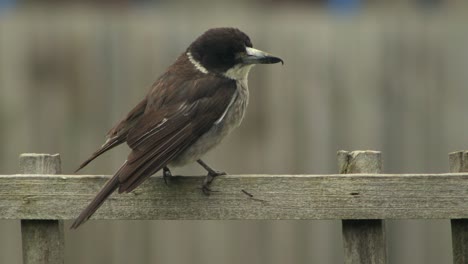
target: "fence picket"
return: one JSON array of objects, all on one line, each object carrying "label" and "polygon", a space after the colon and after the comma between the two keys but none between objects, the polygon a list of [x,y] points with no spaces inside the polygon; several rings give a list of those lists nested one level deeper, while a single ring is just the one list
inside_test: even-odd
[{"label": "fence picket", "polygon": [[[385,227],[383,220],[374,220],[342,220],[342,227],[344,250],[344,263],[348,264],[373,263],[377,263],[382,264],[387,263]],[[381,173],[382,167],[381,153],[374,151],[354,151],[350,152],[344,151],[338,151],[338,160],[339,170],[341,174],[356,173]],[[350,199],[359,199],[360,192],[350,193]]]},{"label": "fence picket", "polygon": [[[456,264],[468,263],[468,219],[451,219],[452,241],[453,263]],[[468,172],[468,151],[457,151],[449,154],[449,160],[450,172],[454,173],[461,172]]]},{"label": "fence picket", "polygon": [[[23,253],[23,264],[55,264],[64,263],[64,242],[63,221],[57,220],[21,220],[21,226]],[[23,174],[61,174],[61,163],[59,154],[52,155],[46,154],[22,154],[20,157],[20,172]]]}]

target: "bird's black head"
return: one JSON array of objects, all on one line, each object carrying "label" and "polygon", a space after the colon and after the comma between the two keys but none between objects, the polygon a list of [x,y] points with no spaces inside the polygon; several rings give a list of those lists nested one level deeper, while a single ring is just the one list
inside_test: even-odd
[{"label": "bird's black head", "polygon": [[244,33],[238,29],[232,28],[214,28],[207,31],[195,40],[188,48],[187,53],[192,63],[199,64],[199,70],[204,71],[225,74],[229,71],[235,69],[247,68],[247,73],[251,66],[259,63],[268,64],[282,62],[282,60],[267,53],[254,49],[250,38]]}]

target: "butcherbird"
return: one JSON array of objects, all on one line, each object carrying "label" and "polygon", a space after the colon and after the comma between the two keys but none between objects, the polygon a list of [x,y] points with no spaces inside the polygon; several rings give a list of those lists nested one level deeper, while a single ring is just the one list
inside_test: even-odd
[{"label": "butcherbird", "polygon": [[162,169],[164,178],[171,176],[170,167],[180,166],[196,161],[208,171],[202,187],[205,194],[209,194],[209,185],[214,178],[225,173],[214,170],[201,160],[201,156],[220,143],[222,139],[241,123],[247,106],[249,95],[247,80],[250,69],[256,64],[266,64],[283,63],[282,59],[253,48],[250,38],[240,30],[233,28],[214,28],[207,31],[195,40],[159,78],[153,85],[147,96],[129,112],[126,117],[114,126],[107,134],[108,139],[91,157],[82,163],[77,171],[81,169],[101,154],[125,142],[132,149],[125,162],[72,224],[71,228],[77,228],[89,218],[117,188],[119,193],[131,192],[149,177]]}]

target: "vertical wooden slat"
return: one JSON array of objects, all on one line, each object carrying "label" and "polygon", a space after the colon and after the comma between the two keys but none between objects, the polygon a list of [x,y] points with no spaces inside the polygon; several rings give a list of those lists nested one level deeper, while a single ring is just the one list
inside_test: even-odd
[{"label": "vertical wooden slat", "polygon": [[[453,263],[456,264],[468,263],[468,219],[451,219],[452,242],[453,258]],[[468,151],[457,151],[449,154],[449,165],[451,173],[464,172],[468,172]]]},{"label": "vertical wooden slat", "polygon": [[[344,263],[348,264],[375,263],[387,263],[385,226],[383,220],[342,220],[342,228],[344,248]],[[381,173],[382,167],[381,153],[376,151],[354,151],[350,152],[344,151],[338,151],[338,160],[339,170],[341,174],[354,173]]]},{"label": "vertical wooden slat", "polygon": [[[64,244],[63,221],[51,220],[21,220],[21,225],[23,253],[23,264],[53,264],[64,263]],[[22,154],[20,157],[20,172],[24,174],[61,174],[61,163],[59,154],[52,155],[46,154]]]}]

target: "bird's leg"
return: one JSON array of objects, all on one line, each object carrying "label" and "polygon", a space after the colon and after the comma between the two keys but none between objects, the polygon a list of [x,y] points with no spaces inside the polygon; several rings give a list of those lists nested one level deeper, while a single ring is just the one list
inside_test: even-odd
[{"label": "bird's leg", "polygon": [[168,178],[172,177],[172,173],[171,172],[167,166],[164,166],[163,169],[163,178],[166,185],[168,185],[167,180]]},{"label": "bird's leg", "polygon": [[224,172],[215,170],[208,165],[203,161],[200,159],[197,160],[197,161],[206,171],[207,169],[208,175],[212,175],[210,176],[214,177],[222,175],[226,175],[226,173]]},{"label": "bird's leg", "polygon": [[215,177],[222,175],[226,175],[226,173],[221,171],[218,171],[213,169],[200,159],[197,160],[197,161],[208,173],[204,180],[202,187],[202,190],[205,195],[209,195],[211,191],[210,187],[209,187]]}]

